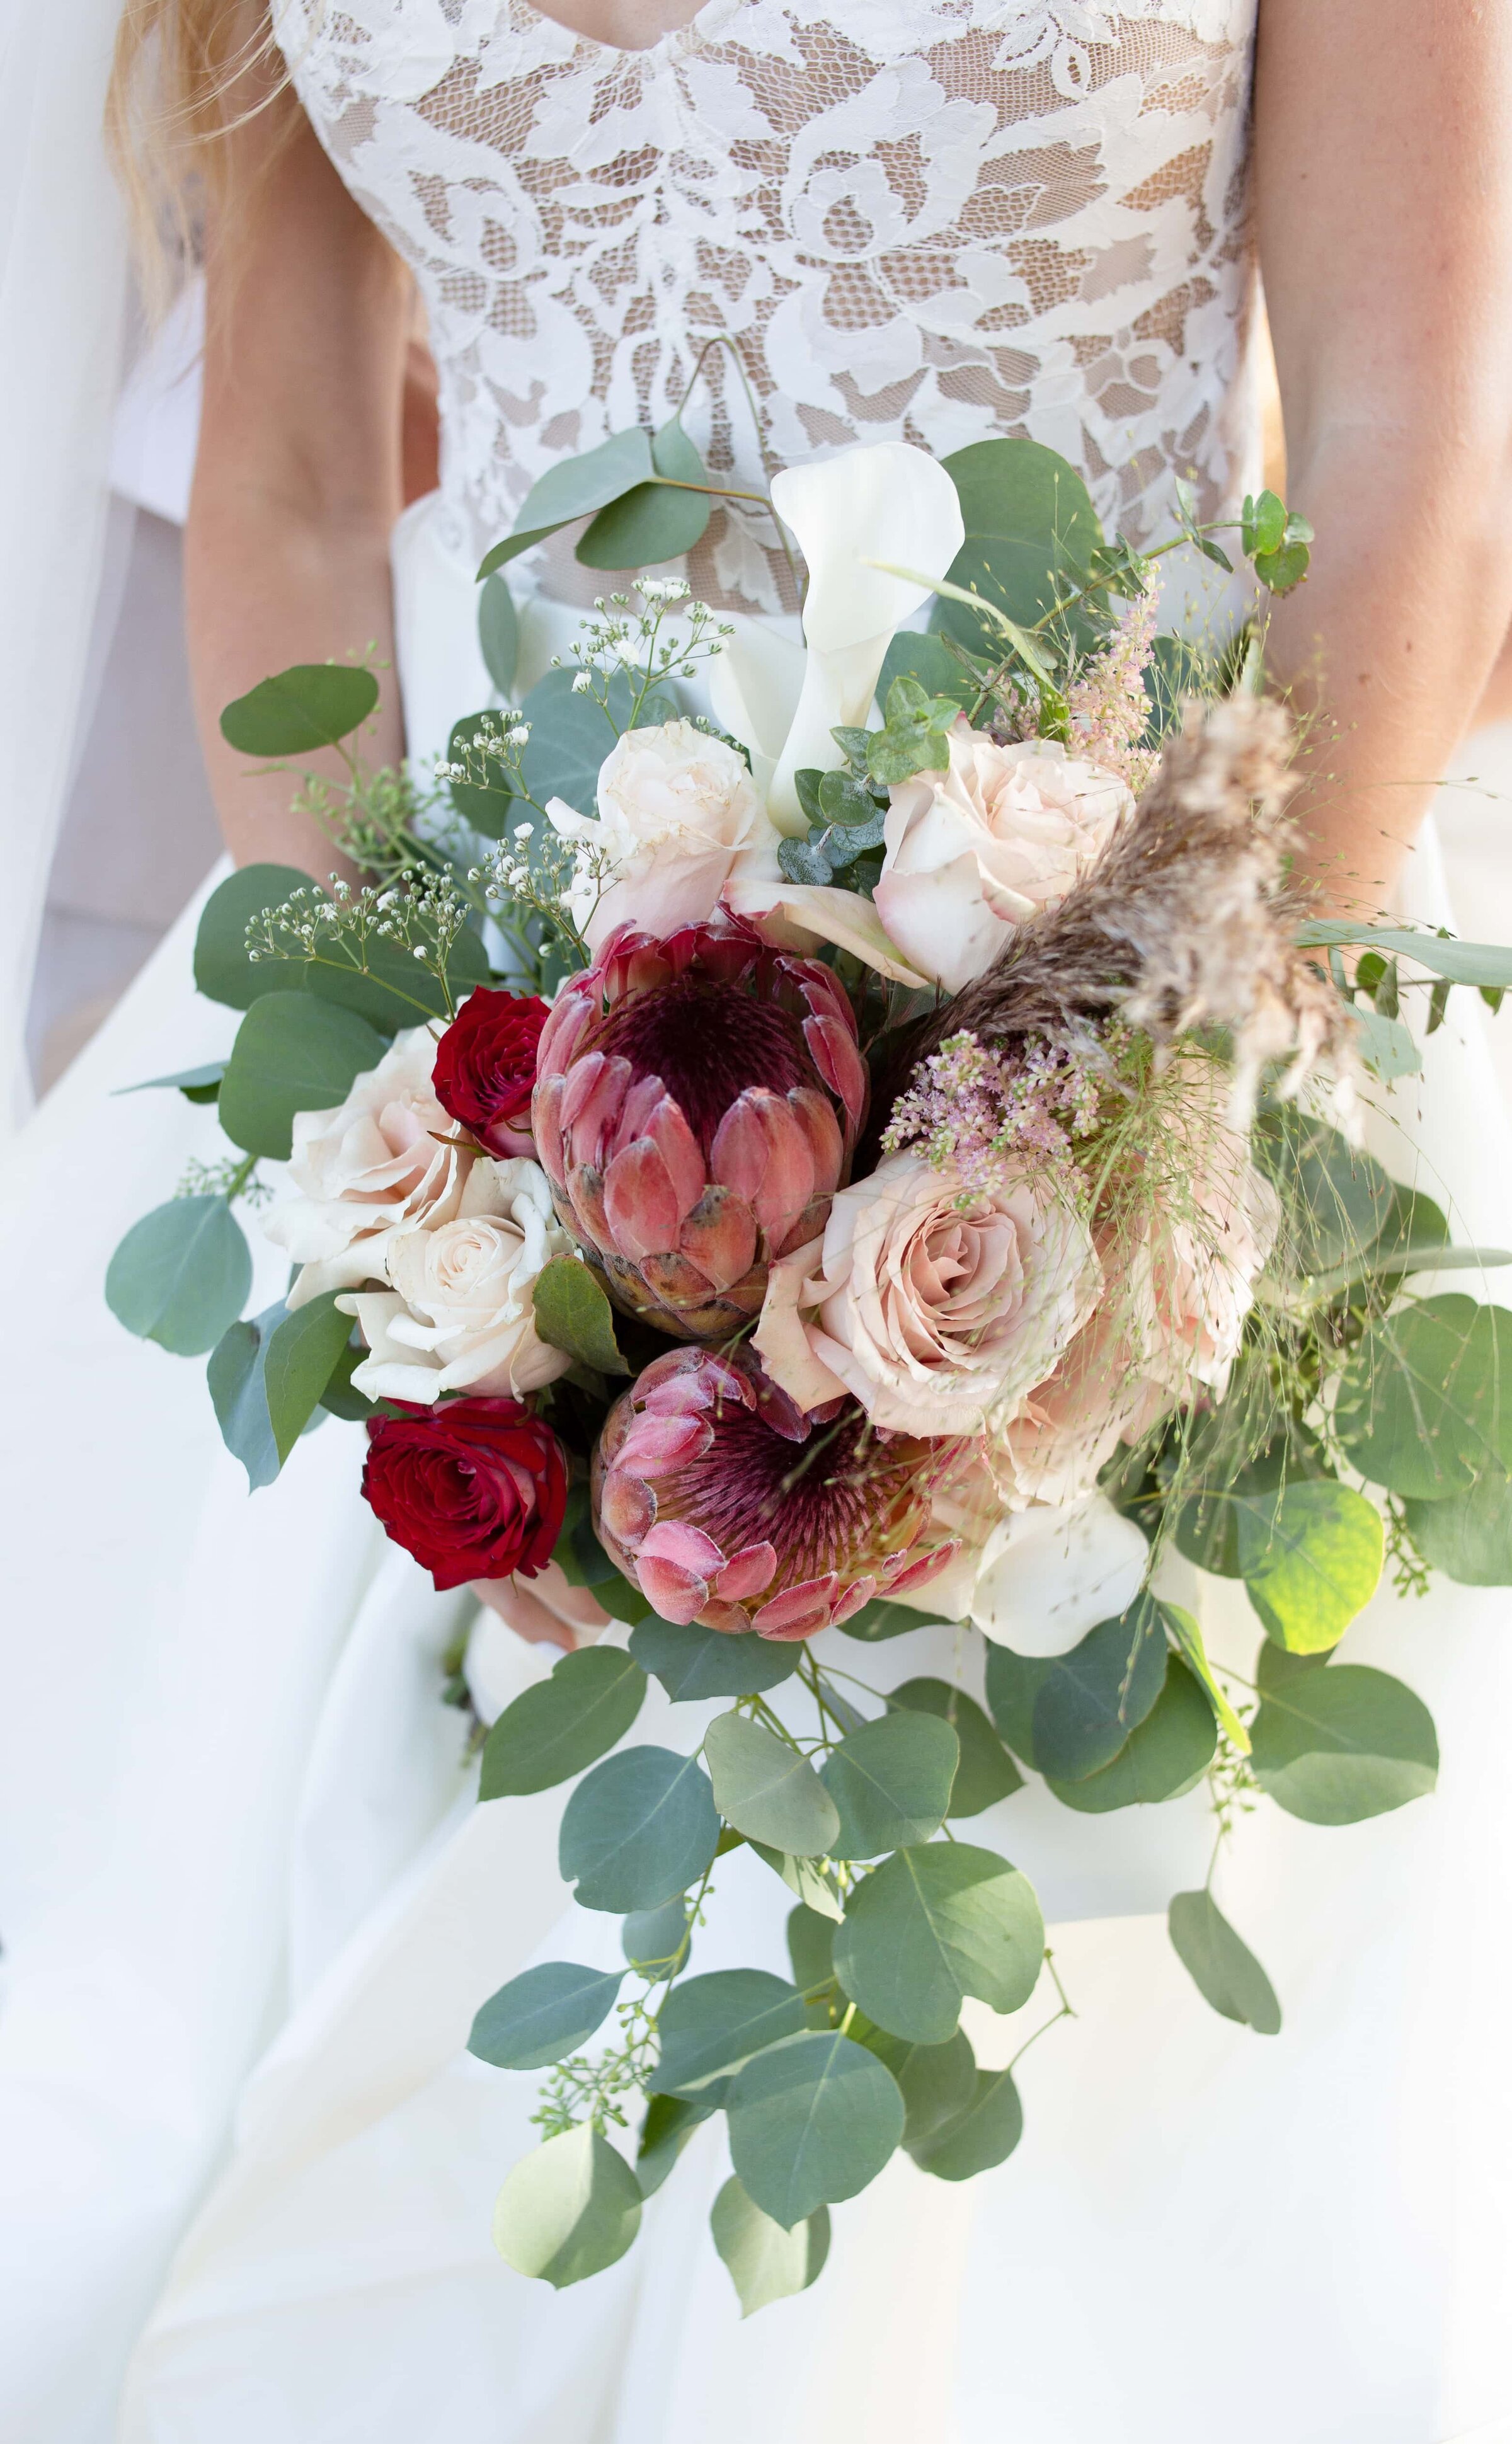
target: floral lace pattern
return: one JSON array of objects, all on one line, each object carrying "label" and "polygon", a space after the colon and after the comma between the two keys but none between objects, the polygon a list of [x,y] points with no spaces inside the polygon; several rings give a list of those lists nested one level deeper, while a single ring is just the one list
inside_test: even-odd
[{"label": "floral lace pattern", "polygon": [[[529,485],[555,460],[635,421],[661,422],[683,399],[703,341],[727,336],[707,352],[685,418],[710,466],[734,487],[760,479],[764,455],[787,464],[859,440],[910,439],[939,454],[994,435],[1030,435],[1081,468],[1105,521],[1141,538],[1169,513],[1174,476],[1190,472],[1210,511],[1247,476],[1254,445],[1245,357],[1252,278],[1245,176],[1254,0],[1125,0],[1121,8],[1002,0],[710,0],[689,26],[636,52],[620,51],[570,32],[520,0],[286,0],[278,25],[302,102],[346,183],[417,274],[440,378],[448,540],[479,553],[507,529]],[[764,512],[726,503],[690,561],[697,590],[730,608],[781,608],[789,583]],[[543,573],[553,591],[584,600],[599,583],[558,542]]]}]

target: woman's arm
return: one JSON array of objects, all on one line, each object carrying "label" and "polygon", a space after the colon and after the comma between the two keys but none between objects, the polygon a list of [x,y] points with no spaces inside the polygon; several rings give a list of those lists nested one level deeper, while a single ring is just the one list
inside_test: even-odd
[{"label": "woman's arm", "polygon": [[[341,658],[372,646],[392,666],[393,624],[388,552],[390,529],[401,505],[400,410],[409,332],[411,287],[389,248],[348,194],[289,95],[232,136],[231,204],[207,239],[208,327],[201,435],[185,542],[189,650],[199,727],[223,832],[235,858],[297,863],[323,879],[337,861],[316,824],[288,811],[295,785],[288,776],[249,777],[248,761],[225,746],[217,724],[222,706],[264,676],[295,661]],[[376,734],[364,734],[364,751],[378,764],[396,762],[403,744],[393,668],[384,669]]]},{"label": "woman's arm", "polygon": [[1313,520],[1318,536],[1310,580],[1275,608],[1268,664],[1315,721],[1304,753],[1307,866],[1335,906],[1390,904],[1435,781],[1473,715],[1512,616],[1512,22],[1495,0],[1426,8],[1420,0],[1262,0],[1256,76],[1255,189],[1258,239],[1286,426],[1288,504]]}]

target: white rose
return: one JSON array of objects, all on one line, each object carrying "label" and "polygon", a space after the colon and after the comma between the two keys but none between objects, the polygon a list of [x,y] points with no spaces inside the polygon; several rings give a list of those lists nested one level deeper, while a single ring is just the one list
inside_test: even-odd
[{"label": "white rose", "polygon": [[1049,1656],[1066,1652],[1098,1623],[1120,1617],[1131,1606],[1149,1574],[1150,1548],[1139,1529],[1097,1491],[1070,1508],[1037,1505],[1005,1517],[983,1549],[968,1606],[969,1617],[985,1636],[1023,1655]]},{"label": "white rose", "polygon": [[1069,1205],[1026,1180],[965,1200],[956,1176],[907,1151],[885,1159],[875,1173],[835,1195],[824,1234],[772,1267],[754,1343],[770,1377],[806,1410],[848,1390],[881,1428],[931,1435],[977,1432],[989,1417],[1016,1406],[1049,1371],[1089,1312],[1101,1286],[1100,1268],[1084,1222]]},{"label": "white rose", "polygon": [[884,830],[885,858],[874,898],[888,936],[913,966],[954,993],[987,971],[1020,921],[1061,896],[1106,844],[1117,822],[1134,808],[1133,797],[1121,779],[1045,740],[1001,747],[960,717],[950,731],[949,771],[918,774],[892,788]]},{"label": "white rose", "polygon": [[358,1321],[371,1354],[353,1371],[353,1383],[364,1396],[431,1402],[456,1390],[518,1398],[562,1375],[571,1362],[567,1354],[540,1340],[535,1327],[532,1292],[539,1274],[551,1256],[571,1252],[571,1242],[554,1220],[549,1185],[538,1164],[524,1158],[474,1163],[454,1217],[393,1233],[387,1250],[391,1291],[350,1291],[338,1304]]},{"label": "white rose", "polygon": [[558,835],[579,846],[579,873],[567,895],[570,912],[595,954],[617,927],[629,921],[658,937],[710,916],[738,860],[766,847],[771,829],[744,758],[724,741],[681,719],[624,733],[606,760],[598,778],[598,820],[581,816],[558,798],[547,803],[546,813]]},{"label": "white rose", "polygon": [[436,1099],[431,1083],[437,1039],[425,1026],[401,1032],[375,1069],[359,1074],[341,1107],[295,1115],[287,1178],[291,1194],[266,1222],[267,1235],[303,1267],[287,1300],[293,1308],[324,1292],[387,1277],[387,1250],[395,1232],[409,1226],[444,1223],[457,1213],[473,1157],[456,1142],[456,1125]]}]

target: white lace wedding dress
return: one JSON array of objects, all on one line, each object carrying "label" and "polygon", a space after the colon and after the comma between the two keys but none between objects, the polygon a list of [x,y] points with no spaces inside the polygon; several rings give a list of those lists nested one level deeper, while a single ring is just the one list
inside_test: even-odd
[{"label": "white lace wedding dress", "polygon": [[[1266,1809],[1242,1826],[1223,1897],[1282,1990],[1287,2027],[1267,2043],[1208,2012],[1166,1943],[1165,1897],[1202,1877],[1208,1831],[1201,1796],[1146,1814],[1078,1818],[1031,1787],[977,1825],[1035,1877],[1076,2010],[1025,2062],[1026,2137],[1004,2169],[963,2190],[925,2179],[904,2159],[837,2217],[833,2259],[818,2287],[743,2326],[705,2221],[723,2170],[713,2127],[695,2139],[620,2266],[562,2296],[512,2275],[489,2245],[491,2194],[531,2132],[534,2081],[489,2072],[462,2050],[476,2002],[533,1956],[613,1957],[617,1924],[569,1908],[554,1861],[561,1793],[476,1809],[437,1660],[469,1603],[438,1597],[357,1501],[358,1432],[329,1423],[252,1502],[216,1439],[200,1375],[115,1328],[99,1296],[110,1246],[215,1132],[174,1097],[106,1101],[111,1089],[222,1050],[232,1020],[188,992],[193,911],[22,1141],[2,1217],[12,1375],[1,1872],[12,1984],[0,2023],[0,2179],[5,2182],[0,2435],[25,2444],[108,2443],[138,2444],[704,2444],[861,2434],[875,2444],[1486,2444],[1512,2437],[1512,2082],[1505,2077],[1512,1817],[1500,1799],[1512,1666],[1505,1597],[1443,1586],[1415,1605],[1379,1598],[1352,1650],[1400,1672],[1433,1706],[1444,1749],[1439,1795],[1379,1822],[1325,1833]],[[576,37],[517,0],[304,0],[280,24],[302,100],[341,172],[419,275],[442,382],[444,483],[396,537],[401,665],[413,747],[433,750],[487,692],[472,631],[472,565],[553,459],[677,404],[707,336],[732,335],[776,459],[888,435],[944,451],[998,432],[1029,432],[1083,468],[1108,524],[1148,534],[1188,468],[1213,509],[1251,479],[1245,157],[1253,0],[1038,6],[1027,0],[710,0],[689,27],[631,56]],[[1509,1176],[1484,1050],[1451,1025],[1432,1040],[1417,1159],[1480,1236],[1504,1237]],[[730,1857],[698,1966],[779,1958],[785,1895],[747,1853]],[[791,610],[761,529],[719,509],[691,569],[699,592],[753,617]],[[760,469],[751,403],[726,350],[710,352],[687,418],[714,468]],[[603,584],[561,553],[535,573],[523,680],[560,644],[562,603]],[[491,1710],[552,1660],[495,1627],[475,1647],[474,1683]],[[879,1681],[941,1666],[940,1632],[866,1651]],[[1211,1637],[1244,1664],[1256,1629],[1215,1602]],[[1005,2061],[1020,2029],[976,2013],[980,2058]],[[1414,902],[1439,914],[1429,850]]]}]

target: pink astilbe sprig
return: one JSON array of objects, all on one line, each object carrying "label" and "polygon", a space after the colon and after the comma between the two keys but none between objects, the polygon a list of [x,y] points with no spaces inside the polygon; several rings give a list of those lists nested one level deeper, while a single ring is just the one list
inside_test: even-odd
[{"label": "pink astilbe sprig", "polygon": [[1025,1155],[1068,1169],[1074,1164],[1075,1143],[1096,1130],[1113,1073],[1106,1054],[1094,1037],[1063,1044],[1029,1039],[1001,1050],[985,1047],[970,1030],[961,1030],[925,1059],[895,1105],[881,1142],[886,1154],[918,1143],[934,1169],[952,1168],[962,1180],[962,1204],[1001,1190],[1021,1172]]},{"label": "pink astilbe sprig", "polygon": [[1119,776],[1137,792],[1148,779],[1152,757],[1140,745],[1150,721],[1150,700],[1145,688],[1145,674],[1152,658],[1157,605],[1156,588],[1151,583],[1126,607],[1114,638],[1105,650],[1087,662],[1067,692],[1073,750]]}]

